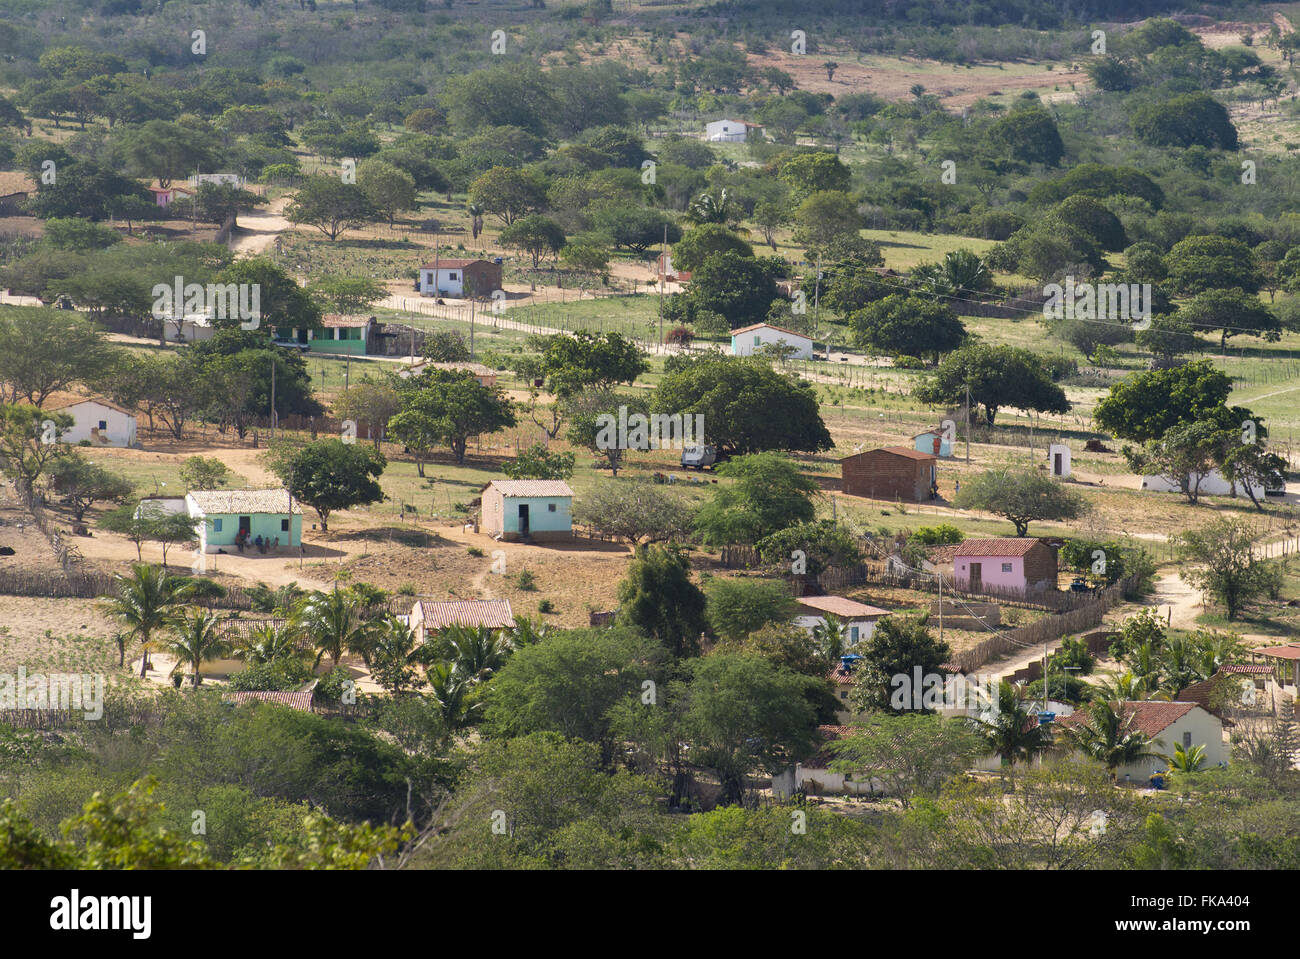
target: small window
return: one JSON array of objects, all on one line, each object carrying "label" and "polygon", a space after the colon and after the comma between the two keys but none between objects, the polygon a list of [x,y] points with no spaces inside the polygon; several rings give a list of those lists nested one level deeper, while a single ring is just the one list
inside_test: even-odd
[{"label": "small window", "polygon": [[843,700],[848,700],[849,696],[848,692],[841,691],[840,698]]},{"label": "small window", "polygon": [[449,275],[449,281],[457,281],[459,277],[459,274],[455,272],[451,272]]},{"label": "small window", "polygon": [[849,632],[850,644],[856,644],[859,639],[859,627],[855,626],[851,626]]},{"label": "small window", "polygon": [[1001,564],[1001,571],[1004,573],[1011,573],[1013,570],[1013,564],[1008,562]]},{"label": "small window", "polygon": [[1192,745],[1192,732],[1184,732],[1182,737],[1183,747],[1186,750],[1190,749]]},{"label": "small window", "polygon": [[753,340],[753,345],[757,346],[761,345],[761,338],[759,334],[755,334]]},{"label": "small window", "polygon": [[280,527],[282,532],[288,532],[290,527],[290,519],[282,519]]},{"label": "small window", "polygon": [[222,531],[223,524],[223,520],[219,518],[213,520],[213,530],[218,533]]},{"label": "small window", "polygon": [[103,431],[107,429],[107,422],[104,420],[100,420],[98,423],[98,429]]},{"label": "small window", "polygon": [[557,511],[557,504],[553,503],[549,503],[547,508],[549,512],[553,513]]}]

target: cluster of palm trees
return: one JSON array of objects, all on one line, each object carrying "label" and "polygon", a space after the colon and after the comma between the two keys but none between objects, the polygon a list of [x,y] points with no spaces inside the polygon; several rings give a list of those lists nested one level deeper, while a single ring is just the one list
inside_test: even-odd
[{"label": "cluster of palm trees", "polygon": [[219,616],[192,605],[194,586],[189,578],[168,574],[161,566],[134,564],[130,575],[115,576],[115,594],[106,603],[106,611],[123,626],[116,636],[122,665],[128,644],[137,643],[142,651],[141,678],[147,674],[150,652],[163,651],[178,659],[173,672],[189,668],[194,686],[201,684],[200,669],[204,663],[235,654],[249,666],[308,661],[315,649],[314,668],[328,655],[336,668],[346,654],[358,656],[382,688],[395,695],[426,689],[450,729],[459,729],[476,721],[482,711],[481,687],[503,664],[515,649],[543,640],[548,627],[523,617],[509,630],[492,630],[485,627],[453,626],[440,630],[432,640],[421,645],[405,622],[388,610],[389,594],[368,584],[336,585],[331,589],[305,592],[293,586],[265,595],[263,605],[280,619],[261,623],[236,644],[227,639]]}]

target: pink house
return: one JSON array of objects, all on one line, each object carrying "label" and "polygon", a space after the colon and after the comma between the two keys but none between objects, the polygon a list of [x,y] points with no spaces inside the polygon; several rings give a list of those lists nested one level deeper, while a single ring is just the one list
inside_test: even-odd
[{"label": "pink house", "polygon": [[146,188],[153,194],[156,205],[161,208],[167,208],[174,200],[183,195],[189,195],[193,192],[183,187],[175,186],[164,188],[151,186]]},{"label": "pink house", "polygon": [[999,538],[995,539],[968,539],[955,547],[953,558],[953,577],[957,588],[973,592],[1032,592],[1055,589],[1057,577],[1057,554],[1054,548],[1035,538]]}]

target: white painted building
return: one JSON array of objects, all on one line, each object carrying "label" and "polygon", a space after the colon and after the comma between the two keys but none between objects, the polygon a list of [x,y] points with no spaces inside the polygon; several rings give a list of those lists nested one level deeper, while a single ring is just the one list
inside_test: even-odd
[{"label": "white painted building", "polygon": [[86,400],[52,408],[50,411],[64,413],[73,417],[74,425],[62,432],[59,438],[62,443],[76,444],[86,441],[95,446],[128,447],[136,444],[137,424],[136,417],[120,407],[102,400]]},{"label": "white painted building", "polygon": [[[1120,714],[1125,730],[1143,733],[1152,740],[1150,747],[1152,754],[1120,767],[1116,771],[1118,781],[1146,785],[1153,773],[1163,773],[1169,766],[1168,760],[1179,746],[1188,749],[1193,746],[1203,747],[1205,755],[1204,768],[1212,768],[1229,761],[1230,751],[1224,740],[1223,720],[1194,702],[1129,701],[1121,704]],[[1067,717],[1058,717],[1057,723],[1063,727],[1088,722],[1089,710],[1084,707]]]},{"label": "white painted building", "polygon": [[852,647],[869,638],[879,620],[888,615],[888,611],[839,596],[806,596],[798,598],[799,610],[793,623],[811,633],[818,625],[826,622],[827,615],[834,615],[846,629],[846,646]]},{"label": "white painted building", "polygon": [[163,318],[164,337],[170,342],[197,342],[211,339],[215,335],[215,330],[209,318],[203,314],[186,314],[179,323],[173,318]]},{"label": "white painted building", "polygon": [[750,129],[762,130],[760,125],[725,118],[706,124],[706,140],[713,142],[736,142],[743,143],[747,141]]},{"label": "white painted building", "polygon": [[[1189,484],[1194,484],[1199,479],[1198,491],[1200,495],[1218,496],[1247,496],[1246,485],[1240,482],[1229,482],[1216,468],[1203,475],[1193,472],[1189,477]],[[1142,478],[1142,489],[1160,492],[1182,492],[1180,483],[1176,478],[1160,475],[1147,475]],[[1253,484],[1252,490],[1256,499],[1262,500],[1266,494],[1263,484]]]},{"label": "white painted building", "polygon": [[811,359],[813,354],[813,341],[811,337],[766,323],[760,323],[731,331],[731,351],[733,356],[749,356],[760,352],[764,345],[782,343],[797,350],[791,357],[797,359]]},{"label": "white painted building", "polygon": [[234,173],[201,173],[189,178],[189,183],[195,186],[203,184],[212,184],[241,189],[245,186],[244,178]]}]

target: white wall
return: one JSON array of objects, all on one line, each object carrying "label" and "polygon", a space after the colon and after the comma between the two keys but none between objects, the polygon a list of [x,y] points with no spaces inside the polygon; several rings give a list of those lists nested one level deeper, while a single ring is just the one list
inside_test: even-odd
[{"label": "white wall", "polygon": [[[60,440],[65,443],[74,444],[87,441],[100,446],[126,447],[134,444],[136,439],[136,421],[134,417],[94,401],[87,401],[58,411],[74,417],[74,425],[61,433]],[[106,424],[106,428],[101,430],[96,429],[101,421]]]},{"label": "white wall", "polygon": [[[878,620],[870,619],[840,619],[846,630],[846,642],[850,645],[856,645],[850,635],[853,628],[858,628],[858,636],[856,643],[865,642],[871,635]],[[824,616],[809,614],[802,614],[794,618],[794,624],[804,629],[811,634],[816,626],[825,622]]]},{"label": "white wall", "polygon": [[1128,775],[1130,781],[1142,785],[1146,784],[1154,770],[1165,771],[1170,763],[1163,756],[1172,756],[1176,747],[1184,743],[1184,733],[1191,733],[1191,745],[1205,747],[1205,765],[1201,768],[1212,768],[1230,759],[1230,751],[1224,741],[1223,728],[1220,720],[1198,706],[1164,730],[1151,745],[1151,750],[1162,755],[1145,757],[1133,763],[1118,768],[1117,775],[1122,783]]},{"label": "white wall", "polygon": [[706,125],[706,134],[708,140],[716,142],[745,142],[747,138],[747,129],[743,123],[739,121],[725,119],[712,122]]},{"label": "white wall", "polygon": [[[1199,494],[1212,496],[1247,495],[1244,484],[1237,482],[1229,483],[1218,470],[1212,470],[1201,479],[1199,486]],[[1171,481],[1169,477],[1156,475],[1143,476],[1142,489],[1160,492],[1181,492],[1179,484]],[[1253,487],[1255,497],[1262,500],[1266,494],[1262,484],[1258,484]],[[1192,473],[1193,479],[1199,474]]]},{"label": "white wall", "polygon": [[[437,294],[460,297],[464,290],[464,278],[463,271],[459,268],[453,268],[439,267],[438,272],[438,281],[435,288],[433,269],[420,269],[420,293]],[[450,279],[454,275],[456,279]]]},{"label": "white wall", "polygon": [[[798,350],[792,357],[799,359],[812,359],[812,339],[769,327],[762,328],[732,335],[732,353],[736,356],[749,356],[759,351],[762,345],[782,342]],[[757,336],[759,344],[754,344]]]}]

